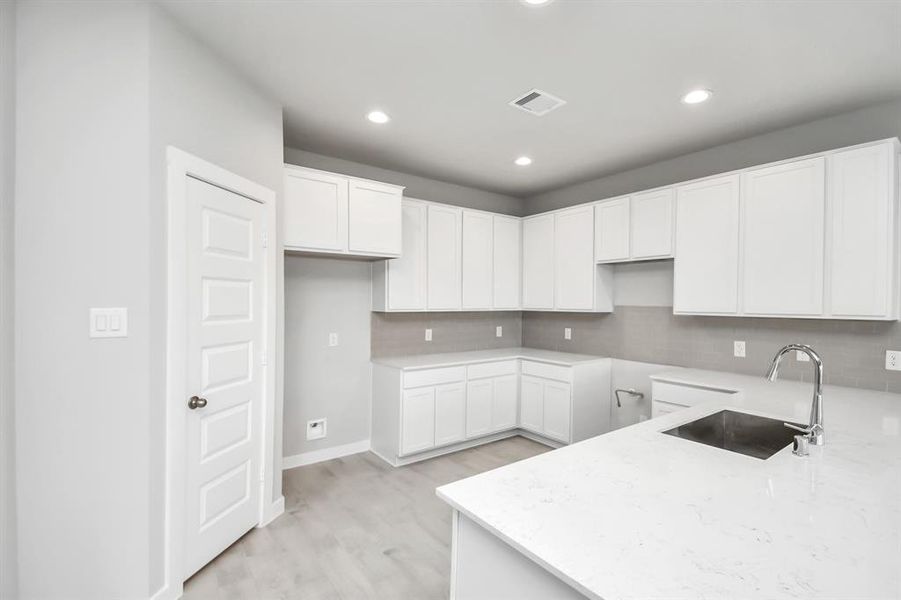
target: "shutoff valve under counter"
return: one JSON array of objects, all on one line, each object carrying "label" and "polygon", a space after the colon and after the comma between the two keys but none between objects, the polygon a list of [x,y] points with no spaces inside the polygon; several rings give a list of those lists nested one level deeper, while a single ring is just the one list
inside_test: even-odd
[{"label": "shutoff valve under counter", "polygon": [[611,360],[607,358],[524,348],[373,359],[372,451],[395,467],[516,435],[522,435],[554,447],[570,444],[610,430],[610,382]]}]

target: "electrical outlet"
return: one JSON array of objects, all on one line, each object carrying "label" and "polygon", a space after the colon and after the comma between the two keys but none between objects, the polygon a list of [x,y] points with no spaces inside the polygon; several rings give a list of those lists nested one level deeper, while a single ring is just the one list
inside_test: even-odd
[{"label": "electrical outlet", "polygon": [[503,335],[503,330],[502,326],[496,326],[496,336],[497,338],[501,338]]},{"label": "electrical outlet", "polygon": [[734,356],[744,358],[746,355],[746,341],[734,341]]},{"label": "electrical outlet", "polygon": [[339,342],[338,341],[338,334],[336,333],[330,333],[329,336],[329,345],[330,347],[334,347],[338,346]]},{"label": "electrical outlet", "polygon": [[802,362],[808,362],[811,360],[810,359],[809,355],[804,352],[800,351],[796,351],[796,360]]},{"label": "electrical outlet", "polygon": [[886,351],[886,358],[885,369],[890,370],[901,371],[901,351]]},{"label": "electrical outlet", "polygon": [[321,418],[319,419],[311,420],[307,422],[306,431],[306,440],[312,440],[321,439],[327,436],[327,418]]},{"label": "electrical outlet", "polygon": [[432,329],[430,328],[426,328],[425,331],[425,335],[424,337],[425,341],[432,341]]},{"label": "electrical outlet", "polygon": [[564,339],[567,340],[571,340],[572,338],[572,332],[571,328],[567,327],[565,328],[564,329]]}]

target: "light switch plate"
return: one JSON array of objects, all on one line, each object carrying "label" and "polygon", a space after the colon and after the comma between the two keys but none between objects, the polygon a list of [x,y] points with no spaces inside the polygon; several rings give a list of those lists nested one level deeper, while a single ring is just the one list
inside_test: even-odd
[{"label": "light switch plate", "polygon": [[746,341],[734,341],[734,356],[743,358],[746,357]]},{"label": "light switch plate", "polygon": [[311,420],[307,422],[306,433],[306,440],[313,440],[325,438],[327,434],[327,418],[321,418],[319,419]]},{"label": "light switch plate", "polygon": [[885,369],[890,370],[901,371],[901,351],[886,351],[886,360]]},{"label": "light switch plate", "polygon": [[329,346],[331,347],[335,347],[339,345],[338,338],[338,334],[336,333],[330,333],[329,336]]},{"label": "light switch plate", "polygon": [[496,336],[497,338],[501,338],[503,335],[503,330],[502,326],[496,326]]},{"label": "light switch plate", "polygon": [[127,308],[121,307],[115,308],[91,308],[89,312],[89,337],[94,338],[104,338],[127,337]]},{"label": "light switch plate", "polygon": [[432,341],[432,330],[431,328],[427,328],[426,330],[425,328],[425,341]]},{"label": "light switch plate", "polygon": [[565,328],[564,329],[564,339],[567,340],[571,340],[572,338],[572,332],[571,328],[567,327]]}]

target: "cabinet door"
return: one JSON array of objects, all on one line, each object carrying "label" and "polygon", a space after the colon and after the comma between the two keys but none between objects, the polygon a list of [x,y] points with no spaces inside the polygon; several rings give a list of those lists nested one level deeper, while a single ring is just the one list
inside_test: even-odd
[{"label": "cabinet door", "polygon": [[826,265],[829,270],[829,303],[831,315],[839,317],[890,317],[892,312],[893,263],[892,259],[894,222],[893,205],[893,148],[891,143],[837,153],[831,156],[827,165],[829,184],[829,207],[827,219],[827,229],[829,254]]},{"label": "cabinet door", "polygon": [[673,214],[674,192],[672,188],[633,195],[630,201],[630,256],[633,260],[669,257],[673,255]]},{"label": "cabinet door", "polygon": [[630,256],[630,199],[626,197],[602,202],[595,205],[595,233],[596,237],[595,258],[597,262],[626,261]]},{"label": "cabinet door", "polygon": [[521,289],[520,282],[522,266],[521,253],[521,221],[516,218],[494,215],[493,220],[494,237],[493,254],[493,309],[518,309],[521,305]]},{"label": "cabinet door", "polygon": [[514,374],[494,378],[493,389],[492,420],[492,430],[499,431],[515,428],[517,424],[517,406],[518,376]]},{"label": "cabinet door", "polygon": [[565,383],[552,381],[545,381],[544,386],[543,406],[544,418],[544,434],[550,437],[566,443],[570,442],[571,385]]},{"label": "cabinet door", "polygon": [[284,244],[288,249],[293,248],[334,251],[345,251],[347,246],[348,204],[348,180],[342,177],[313,171],[286,169],[284,207],[282,216]]},{"label": "cabinet door", "polygon": [[385,256],[394,256],[402,254],[402,221],[401,210],[402,190],[396,187],[365,181],[351,180],[349,184],[348,215],[348,251]]},{"label": "cabinet door", "polygon": [[538,433],[543,433],[544,417],[543,401],[544,387],[544,381],[534,377],[523,375],[520,381],[521,385],[520,400],[520,426],[525,429]]},{"label": "cabinet door", "polygon": [[402,416],[401,453],[405,455],[434,448],[435,443],[435,388],[430,387],[404,391],[403,397]]},{"label": "cabinet door", "polygon": [[466,437],[471,438],[492,432],[492,408],[493,382],[491,378],[481,380],[471,381],[467,384],[466,405]]},{"label": "cabinet door", "polygon": [[427,244],[427,300],[428,308],[434,310],[450,310],[459,309],[461,305],[461,209],[437,205],[428,205]]},{"label": "cabinet door", "polygon": [[466,409],[464,387],[463,383],[456,383],[435,387],[435,446],[443,445],[465,440],[466,416]]},{"label": "cabinet door", "polygon": [[426,241],[427,209],[424,203],[404,199],[402,206],[403,226],[402,230],[403,244],[401,256],[387,262],[388,276],[387,290],[389,310],[424,310],[426,306],[426,266],[427,250]]},{"label": "cabinet door", "polygon": [[555,215],[555,308],[565,310],[591,310],[594,305],[594,290],[596,265],[593,254],[593,210],[590,205],[560,212]]},{"label": "cabinet door", "polygon": [[674,313],[735,314],[738,310],[739,193],[739,176],[731,175],[677,187],[676,229],[674,275]]},{"label": "cabinet door", "polygon": [[823,301],[825,186],[825,159],[821,157],[746,172],[742,176],[742,308],[743,313],[759,315],[820,315],[823,311]]},{"label": "cabinet door", "polygon": [[540,309],[550,310],[554,308],[554,215],[545,215],[539,217],[524,219],[522,223],[523,249],[522,288],[522,304],[525,309]]},{"label": "cabinet door", "polygon": [[486,213],[464,210],[462,214],[462,308],[467,309],[488,309],[492,308],[493,284],[493,216]]}]

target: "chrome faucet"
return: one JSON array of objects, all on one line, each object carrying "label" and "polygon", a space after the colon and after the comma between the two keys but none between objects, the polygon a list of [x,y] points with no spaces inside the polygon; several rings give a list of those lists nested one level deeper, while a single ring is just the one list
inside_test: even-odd
[{"label": "chrome faucet", "polygon": [[783,356],[793,351],[802,352],[809,356],[814,366],[814,391],[808,427],[804,428],[788,423],[783,423],[786,427],[800,431],[809,443],[815,445],[824,445],[822,382],[823,378],[823,363],[821,358],[809,345],[795,344],[790,344],[785,346],[777,352],[766,374],[766,378],[770,381],[776,381],[778,374],[778,369]]}]

